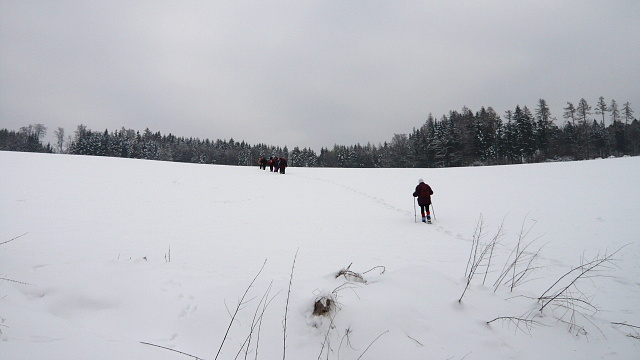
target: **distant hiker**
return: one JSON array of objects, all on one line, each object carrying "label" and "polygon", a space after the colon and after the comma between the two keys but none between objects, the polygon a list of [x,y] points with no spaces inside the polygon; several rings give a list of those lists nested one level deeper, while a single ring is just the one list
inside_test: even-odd
[{"label": "distant hiker", "polygon": [[422,222],[426,222],[430,224],[431,222],[430,212],[431,198],[433,191],[429,185],[425,183],[423,179],[419,179],[419,183],[416,188],[413,194],[414,197],[417,197],[420,208],[422,218]]},{"label": "distant hiker", "polygon": [[274,164],[273,157],[270,157],[268,161],[267,162],[270,168],[270,172],[273,172]]},{"label": "distant hiker", "polygon": [[274,165],[274,169],[273,171],[277,173],[278,171],[279,173],[279,165],[280,159],[278,157],[274,157],[273,163]]},{"label": "distant hiker", "polygon": [[260,165],[262,170],[266,170],[267,162],[267,160],[263,157],[261,157],[261,165]]},{"label": "distant hiker", "polygon": [[287,160],[284,158],[280,158],[279,164],[280,170],[280,174],[285,174],[285,170],[287,166]]}]

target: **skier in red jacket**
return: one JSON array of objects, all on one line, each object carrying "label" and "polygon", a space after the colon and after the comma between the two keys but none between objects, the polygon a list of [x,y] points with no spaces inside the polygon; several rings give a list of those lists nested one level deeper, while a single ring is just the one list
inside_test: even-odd
[{"label": "skier in red jacket", "polygon": [[433,191],[429,185],[425,183],[423,179],[419,179],[419,183],[414,191],[413,196],[418,198],[418,203],[420,207],[422,219],[422,222],[426,222],[430,224],[431,222],[430,212],[431,198]]}]

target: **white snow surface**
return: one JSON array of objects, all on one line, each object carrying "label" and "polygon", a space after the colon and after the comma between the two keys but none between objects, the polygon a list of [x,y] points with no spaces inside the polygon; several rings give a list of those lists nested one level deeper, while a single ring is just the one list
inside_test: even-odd
[{"label": "white snow surface", "polygon": [[[640,157],[556,163],[445,169],[374,169],[288,168],[285,176],[249,167],[206,165],[81,156],[0,152],[0,242],[16,239],[0,245],[0,359],[246,359],[640,359]],[[561,307],[559,300],[541,311],[537,299],[570,269],[595,258],[619,251],[611,261],[582,277],[564,295],[574,299]],[[517,287],[493,286],[521,237],[528,254],[539,252],[527,279]],[[503,235],[491,255],[491,266],[479,268],[461,302],[475,231],[482,216],[481,250],[502,228]],[[413,190],[421,177],[434,189],[434,224],[416,223]],[[328,316],[312,316],[313,304],[320,296],[332,296],[337,305]],[[350,265],[349,270],[366,280],[335,275]],[[499,320],[486,324],[497,317],[519,317],[522,321]],[[244,292],[248,292],[233,321],[232,316]],[[567,285],[568,276],[555,287]],[[249,346],[242,345],[251,334]]]}]

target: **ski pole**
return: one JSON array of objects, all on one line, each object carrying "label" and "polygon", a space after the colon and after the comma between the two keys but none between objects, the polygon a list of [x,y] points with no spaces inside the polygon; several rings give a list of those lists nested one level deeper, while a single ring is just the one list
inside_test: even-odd
[{"label": "ski pole", "polygon": [[413,201],[414,207],[414,223],[417,223],[417,219],[416,204],[416,199],[417,198],[413,197],[414,199],[414,203]]},{"label": "ski pole", "polygon": [[432,213],[433,211],[433,216],[434,220],[436,220],[435,207],[434,209],[433,203],[431,203]]}]

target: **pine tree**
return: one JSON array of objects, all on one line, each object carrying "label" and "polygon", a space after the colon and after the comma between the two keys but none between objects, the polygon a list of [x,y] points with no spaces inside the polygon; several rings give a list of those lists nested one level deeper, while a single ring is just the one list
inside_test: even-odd
[{"label": "pine tree", "polygon": [[483,163],[488,163],[494,161],[496,157],[496,139],[497,129],[499,125],[499,120],[492,108],[486,109],[483,106],[480,111],[476,114],[473,124],[473,137],[471,147],[475,159]]},{"label": "pine tree", "polygon": [[625,119],[625,123],[628,125],[630,124],[628,123],[634,120],[633,114],[635,112],[633,111],[629,102],[626,102],[623,106],[623,114]]},{"label": "pine tree", "polygon": [[516,153],[520,159],[521,162],[528,161],[534,153],[534,123],[530,112],[526,106],[522,109],[517,105],[513,114],[513,118],[515,127],[515,145]]},{"label": "pine tree", "polygon": [[296,166],[301,167],[303,162],[301,158],[301,151],[298,146],[295,146],[293,150],[291,151],[289,160],[288,162],[289,166]]},{"label": "pine tree", "polygon": [[640,122],[636,119],[629,124],[627,134],[628,144],[628,154],[635,156],[640,155]]},{"label": "pine tree", "polygon": [[508,164],[513,163],[516,157],[515,152],[514,146],[515,138],[515,127],[513,121],[513,113],[510,109],[505,112],[505,117],[506,121],[501,128],[499,132],[498,141],[498,152],[499,156],[503,159],[503,163]]},{"label": "pine tree", "polygon": [[541,151],[543,159],[547,155],[550,145],[555,137],[555,133],[557,132],[557,127],[555,127],[549,107],[544,99],[539,99],[538,105],[536,109],[535,136],[535,144],[536,150]]},{"label": "pine tree", "polygon": [[607,147],[606,135],[604,123],[599,123],[594,119],[589,129],[589,158],[595,157],[604,157],[608,156]]},{"label": "pine tree", "polygon": [[617,101],[616,103],[615,99],[612,99],[611,103],[609,107],[610,115],[612,122],[612,124],[614,124],[619,121],[620,117],[620,112],[618,108]]},{"label": "pine tree", "polygon": [[63,147],[65,139],[65,137],[64,128],[60,127],[59,126],[55,132],[54,130],[54,134],[56,138],[56,149],[58,153],[63,153]]},{"label": "pine tree", "polygon": [[588,116],[591,115],[591,106],[588,105],[587,101],[583,98],[582,98],[579,103],[577,109],[576,107],[576,112],[583,125],[587,125],[588,123]]},{"label": "pine tree", "polygon": [[576,114],[577,110],[571,102],[567,102],[567,107],[564,108],[564,110],[563,117],[568,120],[571,119],[571,123],[575,128],[575,124]]},{"label": "pine tree", "polygon": [[577,129],[572,122],[566,122],[563,128],[562,135],[563,139],[562,143],[563,145],[561,153],[561,156],[566,157],[570,157],[573,159],[577,158],[577,151],[579,139]]},{"label": "pine tree", "polygon": [[590,138],[589,119],[589,115],[591,115],[591,107],[583,97],[579,103],[577,109],[576,107],[577,116],[579,120],[578,135],[578,146],[577,151],[580,155],[579,159],[586,159],[590,158]]},{"label": "pine tree", "polygon": [[447,162],[449,157],[448,153],[449,151],[447,137],[448,130],[447,128],[448,120],[444,114],[440,121],[436,121],[434,125],[434,139],[433,143],[434,149],[434,156],[437,163],[439,163],[439,167],[446,167],[450,165]]},{"label": "pine tree", "polygon": [[604,97],[600,96],[600,97],[597,104],[595,109],[595,113],[602,116],[602,124],[604,124],[606,112],[610,110],[609,109],[604,99]]},{"label": "pine tree", "polygon": [[425,152],[426,150],[426,166],[431,167],[435,166],[436,157],[435,156],[435,143],[436,139],[435,130],[435,121],[434,117],[430,114],[424,126],[424,130],[425,136],[424,141],[426,145]]},{"label": "pine tree", "polygon": [[614,122],[611,126],[611,128],[613,148],[614,151],[618,156],[626,154],[628,152],[627,131],[626,132],[627,125],[618,120]]},{"label": "pine tree", "polygon": [[392,157],[396,167],[406,168],[411,166],[410,159],[410,155],[412,150],[408,136],[405,134],[394,134],[390,146]]}]

